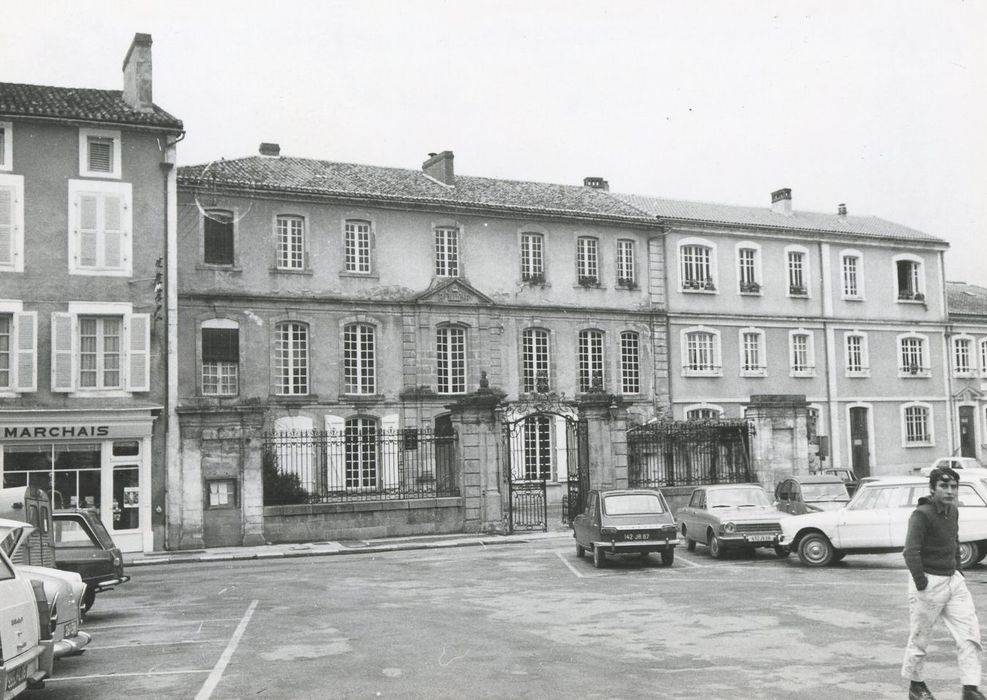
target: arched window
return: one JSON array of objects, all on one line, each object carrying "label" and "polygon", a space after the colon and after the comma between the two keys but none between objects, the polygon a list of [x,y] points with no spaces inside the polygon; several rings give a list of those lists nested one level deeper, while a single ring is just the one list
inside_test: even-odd
[{"label": "arched window", "polygon": [[635,394],[641,392],[640,371],[640,338],[638,333],[631,331],[625,331],[620,334],[621,364],[621,391],[625,394]]},{"label": "arched window", "polygon": [[375,329],[372,325],[359,323],[345,325],[343,333],[343,350],[344,394],[371,395],[376,392],[376,361],[375,350],[376,344]]},{"label": "arched window", "polygon": [[436,370],[437,392],[443,394],[461,394],[466,392],[466,329],[459,326],[443,326],[436,329]]},{"label": "arched window", "polygon": [[378,487],[378,452],[379,438],[377,422],[373,418],[355,417],[346,420],[344,430],[344,440],[345,484],[347,489],[372,489]]},{"label": "arched window", "polygon": [[578,368],[579,392],[588,392],[596,387],[602,390],[604,378],[604,357],[603,353],[604,341],[604,332],[597,330],[584,330],[579,333],[578,340]]},{"label": "arched window", "polygon": [[275,373],[276,393],[280,395],[303,395],[309,393],[309,330],[307,324],[296,322],[282,322],[275,325]]},{"label": "arched window", "polygon": [[521,360],[522,364],[522,391],[527,393],[534,392],[547,392],[550,386],[550,348],[548,331],[543,329],[527,329],[522,332]]}]

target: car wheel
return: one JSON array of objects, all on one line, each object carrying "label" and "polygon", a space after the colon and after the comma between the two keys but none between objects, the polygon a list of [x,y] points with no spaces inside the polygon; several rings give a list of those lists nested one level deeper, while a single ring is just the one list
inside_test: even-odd
[{"label": "car wheel", "polygon": [[674,558],[674,548],[669,547],[661,551],[661,560],[662,566],[667,567],[673,566]]},{"label": "car wheel", "polygon": [[605,554],[601,547],[594,545],[592,555],[593,553],[593,564],[596,569],[603,568],[606,559]]},{"label": "car wheel", "polygon": [[80,605],[80,611],[83,615],[89,612],[94,604],[96,593],[94,588],[87,587],[83,595]]},{"label": "car wheel", "polygon": [[960,552],[960,565],[962,569],[970,568],[976,562],[978,554],[978,549],[975,543],[966,542],[959,545]]},{"label": "car wheel", "polygon": [[581,558],[585,557],[586,551],[584,547],[577,543],[575,547],[576,547],[576,554],[577,558]]},{"label": "car wheel", "polygon": [[774,545],[774,552],[778,558],[787,558],[790,553],[790,549],[781,545]]},{"label": "car wheel", "polygon": [[985,558],[987,558],[987,544],[983,543],[978,543],[978,553],[977,557],[976,562],[980,562]]},{"label": "car wheel", "polygon": [[711,556],[716,559],[720,559],[724,555],[722,544],[717,536],[711,531],[708,536],[707,545]]},{"label": "car wheel", "polygon": [[831,563],[835,554],[834,549],[826,536],[820,533],[811,533],[803,537],[799,545],[798,553],[800,561],[805,565],[818,567],[825,566]]},{"label": "car wheel", "polygon": [[843,560],[846,556],[846,552],[840,551],[835,551],[833,555],[832,562],[835,563]]}]

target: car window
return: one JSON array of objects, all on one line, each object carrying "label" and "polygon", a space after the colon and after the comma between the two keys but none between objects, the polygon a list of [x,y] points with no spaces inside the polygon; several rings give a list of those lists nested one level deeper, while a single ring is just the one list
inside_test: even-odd
[{"label": "car window", "polygon": [[861,490],[859,497],[850,503],[848,508],[854,510],[862,510],[884,508],[888,507],[896,487],[871,487]]},{"label": "car window", "polygon": [[10,580],[14,578],[14,572],[12,568],[5,557],[0,557],[0,581],[6,580]]},{"label": "car window", "polygon": [[960,484],[958,492],[958,501],[960,507],[987,507],[983,498],[970,484]]},{"label": "car window", "polygon": [[928,486],[924,485],[916,485],[909,487],[905,498],[899,503],[900,507],[906,507],[913,508],[917,506],[920,498],[930,495],[929,494]]},{"label": "car window", "polygon": [[845,485],[841,482],[837,483],[807,483],[802,485],[803,499],[808,502],[831,501],[848,501],[849,497],[847,493]]},{"label": "car window", "polygon": [[55,544],[59,547],[99,547],[88,531],[80,521],[72,519],[60,519],[55,522]]},{"label": "car window", "polygon": [[708,508],[722,507],[771,505],[770,499],[761,487],[737,487],[726,489],[720,489],[709,492],[708,503]]},{"label": "car window", "polygon": [[693,494],[690,501],[690,506],[698,508],[702,506],[703,497],[704,493],[702,490],[696,490]]},{"label": "car window", "polygon": [[14,545],[19,535],[20,531],[19,529],[17,530],[13,530],[7,534],[7,535],[0,543],[0,551],[1,551],[10,558],[13,554]]},{"label": "car window", "polygon": [[610,515],[653,514],[664,513],[663,508],[657,494],[622,494],[606,496],[603,500],[603,506],[605,514]]}]

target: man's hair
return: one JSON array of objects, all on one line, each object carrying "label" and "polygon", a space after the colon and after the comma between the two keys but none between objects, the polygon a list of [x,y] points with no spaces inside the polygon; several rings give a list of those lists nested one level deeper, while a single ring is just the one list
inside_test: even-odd
[{"label": "man's hair", "polygon": [[937,483],[941,480],[946,479],[950,479],[956,481],[958,485],[960,479],[959,474],[953,469],[949,467],[937,467],[930,472],[929,479],[929,484],[930,490],[934,491]]}]

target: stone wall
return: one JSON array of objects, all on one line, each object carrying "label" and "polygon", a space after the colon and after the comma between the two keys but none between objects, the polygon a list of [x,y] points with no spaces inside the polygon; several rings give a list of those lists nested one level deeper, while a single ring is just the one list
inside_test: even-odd
[{"label": "stone wall", "polygon": [[264,537],[271,543],[312,542],[331,540],[368,539],[401,536],[458,533],[464,531],[464,499],[459,497],[444,498],[271,506],[264,507]]}]

